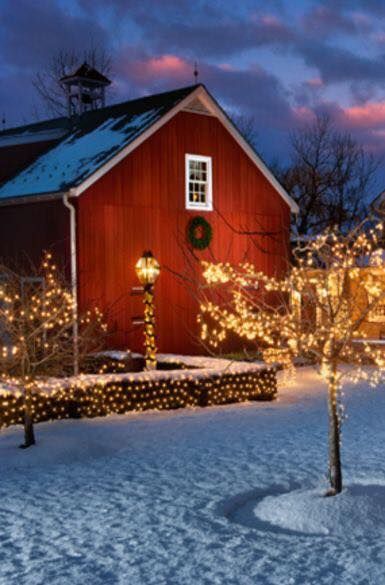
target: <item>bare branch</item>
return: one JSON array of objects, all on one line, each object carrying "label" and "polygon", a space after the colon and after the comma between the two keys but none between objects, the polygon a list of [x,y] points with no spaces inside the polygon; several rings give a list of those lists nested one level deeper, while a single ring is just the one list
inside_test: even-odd
[{"label": "bare branch", "polygon": [[297,227],[300,234],[316,234],[333,225],[345,232],[361,222],[366,217],[370,196],[375,186],[375,178],[380,162],[367,152],[347,133],[342,133],[337,130],[328,116],[319,115],[312,124],[300,128],[291,135],[292,159],[291,165],[280,173],[280,178],[286,189],[299,205],[300,210]]},{"label": "bare branch", "polygon": [[50,60],[47,64],[46,68],[36,74],[33,80],[33,85],[47,114],[57,116],[67,115],[67,101],[65,92],[60,83],[60,79],[64,76],[73,73],[83,62],[87,62],[91,67],[95,68],[107,77],[112,74],[112,57],[103,48],[92,46],[83,52],[74,51],[58,51]]}]

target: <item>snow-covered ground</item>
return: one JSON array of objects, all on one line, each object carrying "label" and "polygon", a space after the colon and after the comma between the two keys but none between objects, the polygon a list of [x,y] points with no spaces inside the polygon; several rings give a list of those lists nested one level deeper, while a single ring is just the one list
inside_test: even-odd
[{"label": "snow-covered ground", "polygon": [[279,402],[255,403],[157,413],[132,414],[91,420],[61,421],[37,425],[38,447],[23,451],[14,448],[21,440],[21,429],[12,427],[0,433],[0,585],[99,585],[119,584],[190,585],[274,585],[384,585],[385,576],[385,388],[369,389],[364,386],[346,387],[347,419],[343,437],[343,459],[347,491],[336,499],[319,497],[326,486],[326,407],[324,390],[312,370],[302,370],[295,386],[281,390]]}]

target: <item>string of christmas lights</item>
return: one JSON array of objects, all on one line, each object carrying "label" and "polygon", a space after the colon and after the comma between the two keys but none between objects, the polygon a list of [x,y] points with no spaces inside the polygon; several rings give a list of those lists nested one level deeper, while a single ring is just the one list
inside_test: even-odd
[{"label": "string of christmas lights", "polygon": [[149,370],[156,369],[157,361],[156,356],[157,350],[155,336],[155,320],[154,297],[153,285],[147,284],[144,289],[144,296],[143,300],[144,304],[144,325],[145,347],[145,354],[146,368]]},{"label": "string of christmas lights", "polygon": [[[374,347],[363,331],[362,325],[378,304],[385,302],[385,282],[373,277],[373,268],[382,265],[382,256],[376,252],[383,233],[383,226],[381,222],[374,227],[366,230],[356,230],[345,236],[335,233],[331,230],[313,238],[294,251],[294,266],[280,278],[267,275],[257,270],[248,262],[235,267],[225,263],[215,264],[203,261],[203,275],[213,294],[220,289],[222,302],[212,300],[206,291],[206,298],[201,304],[198,320],[201,326],[201,339],[216,349],[226,340],[230,332],[257,344],[267,364],[279,363],[293,375],[295,371],[294,360],[299,357],[305,357],[319,366],[320,373],[327,382],[332,381],[336,386],[334,401],[338,403],[340,423],[343,417],[343,406],[341,402],[341,382],[344,377],[348,377],[354,382],[364,379],[373,387],[384,377],[385,353],[381,347]],[[354,364],[353,368],[334,370],[342,364]],[[369,363],[378,367],[374,368],[366,367]],[[361,299],[364,290],[366,301]]]},{"label": "string of christmas lights", "polygon": [[[373,277],[373,270],[382,264],[382,254],[378,253],[379,243],[383,236],[383,226],[380,222],[375,228],[358,228],[346,235],[330,230],[309,240],[294,251],[294,265],[280,277],[273,277],[258,271],[250,264],[243,264],[236,268],[226,264],[203,263],[206,283],[215,290],[221,289],[220,302],[206,297],[202,303],[199,318],[202,340],[216,348],[224,342],[229,332],[256,343],[266,363],[280,363],[291,374],[295,373],[294,363],[297,358],[308,359],[317,367],[328,387],[329,437],[329,468],[330,488],[328,495],[340,493],[342,489],[342,477],[340,452],[341,426],[345,417],[343,401],[342,380],[347,376],[354,382],[364,379],[372,387],[385,377],[385,352],[366,341],[363,326],[377,306],[385,300],[385,282]],[[355,342],[360,338],[364,338],[360,345]],[[367,294],[362,302],[362,290]],[[375,368],[366,367],[369,361]],[[349,364],[350,368],[342,368],[343,364]]]},{"label": "string of christmas lights", "polygon": [[[24,277],[6,267],[1,267],[2,278],[0,284],[0,320],[3,343],[0,353],[0,382],[3,386],[17,388],[18,402],[23,411],[26,447],[34,443],[33,419],[37,394],[42,381],[52,376],[66,376],[73,370],[75,348],[73,335],[74,315],[74,300],[55,264],[50,253],[45,253],[40,269],[31,277]],[[77,349],[80,357],[97,348],[100,336],[106,329],[102,315],[96,307],[81,315],[78,322],[78,340]]]},{"label": "string of christmas lights", "polygon": [[[31,393],[31,414],[35,422],[53,419],[103,416],[114,413],[124,413],[151,409],[160,410],[199,406],[207,406],[254,400],[274,400],[277,392],[276,373],[275,368],[267,367],[262,368],[249,366],[246,371],[235,368],[230,372],[201,372],[197,375],[181,371],[171,373],[159,372],[94,376],[80,376],[67,380],[41,380],[35,384]],[[3,387],[0,391],[0,427],[21,423],[23,419],[24,405],[23,393],[14,387],[8,389]]]}]

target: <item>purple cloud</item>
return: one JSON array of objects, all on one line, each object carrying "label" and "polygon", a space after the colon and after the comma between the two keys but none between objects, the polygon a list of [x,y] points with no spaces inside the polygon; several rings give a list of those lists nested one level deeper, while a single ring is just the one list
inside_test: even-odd
[{"label": "purple cloud", "polygon": [[333,36],[336,32],[350,35],[354,35],[362,33],[366,34],[372,30],[372,25],[370,20],[367,15],[357,11],[344,11],[337,3],[319,4],[311,8],[309,12],[305,13],[303,20],[303,25],[307,31],[326,37]]},{"label": "purple cloud", "polygon": [[300,120],[308,118],[313,111],[328,110],[341,127],[352,130],[369,148],[381,146],[382,120],[362,115],[362,123],[358,124],[357,112],[348,109],[377,104],[385,83],[385,39],[384,35],[385,7],[383,0],[325,0],[312,2],[277,0],[267,3],[260,0],[240,0],[236,3],[199,0],[193,3],[189,0],[116,0],[108,6],[100,0],[0,0],[2,21],[0,44],[0,114],[4,111],[11,122],[27,121],[37,98],[32,87],[32,77],[60,50],[74,50],[81,54],[92,45],[102,47],[112,55],[114,64],[112,100],[121,101],[147,93],[192,84],[194,60],[199,62],[200,78],[227,109],[253,115],[259,127],[259,135],[270,158],[279,148],[281,153],[289,130]]},{"label": "purple cloud", "polygon": [[[281,128],[289,125],[292,118],[292,111],[289,105],[287,91],[277,78],[260,67],[255,65],[243,69],[224,64],[215,65],[203,63],[199,66],[199,80],[203,83],[232,110],[241,110],[256,117],[264,127],[268,125]],[[135,86],[139,93],[150,93],[154,91],[161,91],[179,85],[187,85],[193,83],[193,62],[171,54],[158,55],[154,56],[138,50],[132,47],[126,47],[120,55],[118,71],[121,87]]]},{"label": "purple cloud", "polygon": [[107,32],[96,21],[83,16],[74,16],[68,11],[64,11],[59,3],[49,0],[41,0],[34,2],[27,0],[18,0],[17,4],[11,0],[3,0],[1,12],[2,37],[0,43],[3,62],[10,63],[15,67],[36,70],[48,62],[50,58],[60,50],[67,51],[72,49],[82,51],[85,46],[96,45],[108,45],[109,39]]}]

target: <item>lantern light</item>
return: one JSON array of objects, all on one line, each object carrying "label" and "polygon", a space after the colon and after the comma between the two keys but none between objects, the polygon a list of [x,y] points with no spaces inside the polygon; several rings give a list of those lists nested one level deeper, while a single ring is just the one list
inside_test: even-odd
[{"label": "lantern light", "polygon": [[153,255],[151,251],[145,251],[142,256],[137,262],[135,266],[136,273],[141,284],[145,286],[154,284],[160,273],[160,266],[158,262]]},{"label": "lantern light", "polygon": [[154,296],[154,284],[160,272],[160,265],[154,257],[151,251],[145,251],[142,256],[137,262],[135,266],[136,273],[140,282],[144,287],[144,337],[146,369],[149,370],[156,369],[157,364],[156,355],[157,350],[156,345],[155,333]]}]

